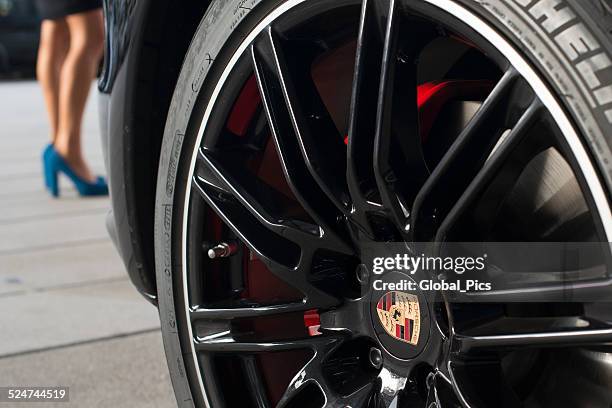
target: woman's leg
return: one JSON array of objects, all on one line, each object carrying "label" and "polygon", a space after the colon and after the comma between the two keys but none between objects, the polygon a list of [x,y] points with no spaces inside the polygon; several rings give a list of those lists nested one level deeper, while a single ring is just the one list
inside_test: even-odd
[{"label": "woman's leg", "polygon": [[51,142],[54,142],[58,132],[59,110],[59,88],[61,67],[66,57],[68,51],[70,38],[67,24],[64,19],[58,19],[56,20],[43,20],[41,27],[41,31],[36,70],[38,80],[41,85],[51,128]]},{"label": "woman's leg", "polygon": [[96,10],[67,16],[66,20],[70,36],[70,46],[60,73],[59,112],[59,127],[55,147],[79,177],[89,181],[95,181],[95,177],[91,172],[84,159],[81,146],[81,124],[86,101],[103,52],[103,40],[104,32],[102,10]]}]

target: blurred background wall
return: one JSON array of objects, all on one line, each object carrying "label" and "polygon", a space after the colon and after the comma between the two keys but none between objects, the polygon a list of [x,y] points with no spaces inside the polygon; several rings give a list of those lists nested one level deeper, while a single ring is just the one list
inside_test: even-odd
[{"label": "blurred background wall", "polygon": [[[109,206],[109,197],[79,198],[72,184],[61,178],[62,196],[58,199],[52,199],[43,186],[41,154],[49,139],[50,131],[41,89],[35,78],[40,22],[34,0],[0,0],[0,386],[70,386],[70,402],[57,404],[63,407],[170,407],[175,405],[162,347],[157,310],[140,296],[130,282],[105,228],[105,219]],[[98,115],[96,84],[93,80],[82,126],[84,152],[96,174],[104,174]]]}]

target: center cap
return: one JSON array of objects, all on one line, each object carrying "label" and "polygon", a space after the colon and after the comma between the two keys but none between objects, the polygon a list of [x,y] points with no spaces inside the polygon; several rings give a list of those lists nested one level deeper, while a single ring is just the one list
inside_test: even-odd
[{"label": "center cap", "polygon": [[385,329],[387,333],[396,339],[410,344],[414,346],[418,345],[421,324],[419,298],[415,295],[397,291],[391,291],[383,295],[379,300],[377,304],[377,312],[380,322]]},{"label": "center cap", "polygon": [[392,272],[382,276],[382,281],[389,283],[400,284],[395,286],[396,290],[372,290],[370,310],[373,326],[381,345],[391,354],[400,359],[412,359],[422,352],[429,338],[430,322],[428,306],[424,295],[416,291],[410,291],[400,285],[408,280],[412,281],[411,277],[399,272]]}]

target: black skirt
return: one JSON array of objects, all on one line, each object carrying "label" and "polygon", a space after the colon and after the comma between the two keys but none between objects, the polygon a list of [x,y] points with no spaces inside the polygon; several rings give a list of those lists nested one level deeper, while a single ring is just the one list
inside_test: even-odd
[{"label": "black skirt", "polygon": [[51,20],[65,17],[65,16],[78,13],[94,10],[102,7],[102,0],[36,0],[36,2],[41,18]]}]

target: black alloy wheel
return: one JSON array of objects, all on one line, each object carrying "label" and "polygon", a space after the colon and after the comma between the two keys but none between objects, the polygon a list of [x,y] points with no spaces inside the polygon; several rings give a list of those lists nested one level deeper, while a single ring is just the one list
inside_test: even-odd
[{"label": "black alloy wheel", "polygon": [[[435,407],[608,406],[612,403],[612,311],[607,303],[588,301],[612,295],[609,244],[612,228],[608,192],[598,159],[584,144],[586,136],[552,84],[523,51],[517,51],[500,25],[454,0],[288,1],[241,1],[239,6],[215,1],[201,27],[203,40],[193,42],[168,120],[160,167],[156,239],[160,309],[166,351],[178,402],[181,406],[244,407]],[[433,299],[415,291],[413,300],[420,307],[418,327],[394,336],[384,330],[375,310],[383,292],[372,289],[373,276],[366,252],[380,245],[447,242],[600,242],[604,251],[585,272],[562,283],[580,296],[581,302],[533,301],[530,290],[555,292],[556,279],[514,289],[510,302],[507,293],[491,293],[484,302],[454,303],[442,295]],[[223,44],[215,51],[209,43]]]}]

